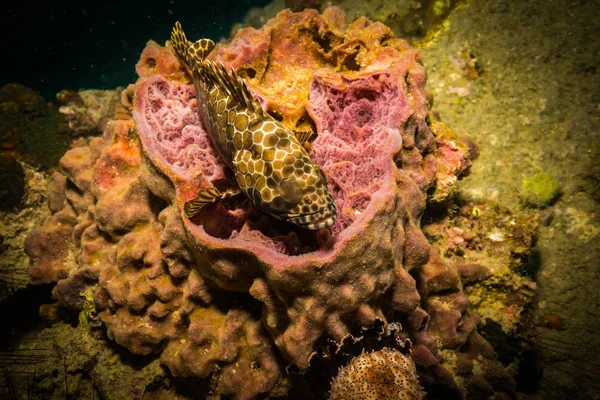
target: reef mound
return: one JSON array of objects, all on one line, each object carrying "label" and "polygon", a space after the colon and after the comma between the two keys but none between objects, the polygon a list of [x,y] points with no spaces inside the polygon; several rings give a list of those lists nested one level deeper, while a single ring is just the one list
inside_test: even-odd
[{"label": "reef mound", "polygon": [[[460,326],[460,339],[449,341],[448,346],[463,345],[478,323],[463,295],[453,315],[436,324],[436,309],[425,298],[435,293],[430,283],[417,284],[413,276],[425,279],[419,271],[430,259],[430,247],[419,225],[430,189],[439,200],[452,191],[452,183],[469,165],[469,153],[440,136],[438,141],[433,133],[446,129],[430,122],[425,88],[426,74],[419,53],[381,24],[361,18],[347,27],[342,11],[331,7],[321,15],[313,10],[300,13],[284,11],[260,29],[241,29],[230,43],[217,45],[209,57],[239,72],[265,110],[291,128],[319,133],[310,146],[310,157],[325,170],[340,215],[331,230],[308,232],[283,223],[248,206],[226,207],[219,204],[192,220],[185,217],[182,205],[206,187],[232,184],[230,173],[212,148],[200,119],[190,75],[168,48],[149,41],[137,66],[139,81],[122,92],[122,106],[132,112],[133,120],[120,116],[108,122],[103,137],[87,139],[65,154],[48,190],[51,217],[27,238],[26,247],[34,262],[29,274],[36,283],[57,282],[53,294],[63,305],[80,308],[86,317],[105,327],[109,337],[135,354],[157,354],[174,377],[213,377],[215,391],[234,398],[247,399],[283,388],[290,364],[307,371],[323,340],[339,343],[366,327],[398,321],[405,322],[418,345],[422,345],[421,358],[434,357],[436,347],[427,331],[428,312],[433,313],[432,327],[442,327],[435,335],[445,338]],[[452,272],[451,289],[462,288],[458,272]],[[428,359],[423,362],[445,371],[442,366]],[[456,386],[448,372],[442,377]]]}]

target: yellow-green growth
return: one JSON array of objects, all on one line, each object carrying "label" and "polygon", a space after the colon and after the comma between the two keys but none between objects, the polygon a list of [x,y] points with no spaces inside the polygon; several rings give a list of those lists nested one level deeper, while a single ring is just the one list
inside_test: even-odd
[{"label": "yellow-green growth", "polygon": [[86,330],[90,329],[90,318],[92,321],[96,320],[97,311],[95,306],[93,288],[89,287],[85,292],[82,311],[79,314],[79,325],[82,329]]},{"label": "yellow-green growth", "polygon": [[532,176],[527,177],[523,180],[521,196],[526,203],[532,206],[539,207],[546,207],[554,203],[560,196],[562,191],[559,183],[550,175],[546,173],[538,173]]}]

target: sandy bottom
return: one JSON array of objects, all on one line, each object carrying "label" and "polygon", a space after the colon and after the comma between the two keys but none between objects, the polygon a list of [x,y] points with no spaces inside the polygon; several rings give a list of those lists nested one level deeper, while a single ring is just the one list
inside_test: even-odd
[{"label": "sandy bottom", "polygon": [[[460,195],[471,199],[483,196],[517,212],[526,206],[519,196],[524,178],[539,172],[549,173],[562,185],[563,195],[553,206],[540,210],[541,224],[532,260],[537,266],[538,297],[535,306],[536,320],[552,322],[553,329],[537,325],[540,360],[544,368],[544,377],[536,397],[547,399],[600,399],[600,257],[600,70],[600,51],[598,5],[584,1],[475,1],[456,9],[449,18],[447,27],[430,43],[422,47],[429,77],[428,88],[435,96],[434,111],[456,131],[468,135],[479,145],[480,157],[474,164],[471,175],[460,184]],[[455,68],[461,53],[468,49],[480,68],[479,79],[470,79]]]}]

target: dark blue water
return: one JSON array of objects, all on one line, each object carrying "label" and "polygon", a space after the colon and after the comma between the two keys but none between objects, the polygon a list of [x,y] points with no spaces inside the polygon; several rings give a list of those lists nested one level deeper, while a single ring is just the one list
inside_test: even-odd
[{"label": "dark blue water", "polygon": [[233,24],[240,21],[250,8],[267,5],[268,0],[217,0],[177,1],[164,1],[74,2],[18,2],[3,6],[0,15],[0,23],[2,47],[0,86],[10,82],[21,83],[36,90],[48,100],[52,100],[60,89],[108,89],[134,82],[136,78],[134,67],[147,41],[152,39],[162,44],[167,40],[174,22],[179,19],[191,40],[206,37],[217,40],[221,37],[227,37]]}]

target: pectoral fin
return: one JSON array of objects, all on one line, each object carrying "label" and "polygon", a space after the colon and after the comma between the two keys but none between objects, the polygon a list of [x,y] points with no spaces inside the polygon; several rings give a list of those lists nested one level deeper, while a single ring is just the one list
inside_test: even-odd
[{"label": "pectoral fin", "polygon": [[205,206],[221,201],[229,201],[243,194],[239,188],[226,189],[228,190],[222,192],[214,186],[200,192],[196,198],[185,203],[184,208],[185,213],[188,218],[192,218],[200,212]]},{"label": "pectoral fin", "polygon": [[304,144],[315,134],[311,131],[296,131],[294,130],[293,132],[298,140],[301,144]]}]

